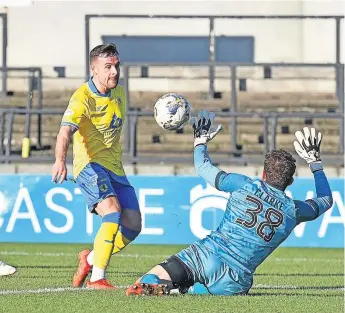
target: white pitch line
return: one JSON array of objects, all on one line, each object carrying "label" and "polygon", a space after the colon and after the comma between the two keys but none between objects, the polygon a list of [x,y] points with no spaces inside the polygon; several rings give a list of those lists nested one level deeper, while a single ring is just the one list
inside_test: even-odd
[{"label": "white pitch line", "polygon": [[[29,294],[38,294],[49,293],[70,292],[74,292],[93,291],[100,291],[95,289],[87,288],[83,288],[63,287],[60,287],[56,288],[41,288],[37,289],[11,290],[0,290],[0,295],[8,295]],[[118,288],[123,289],[127,288],[129,286],[118,286]]]},{"label": "white pitch line", "polygon": [[[28,256],[33,257],[31,256],[50,257],[76,257],[77,253],[53,252],[34,252],[18,251],[14,251],[0,250],[0,255],[11,256]],[[273,262],[271,261],[280,262],[314,262],[335,263],[344,263],[344,259],[334,259],[312,258],[278,258],[280,257],[275,258],[271,257],[264,262]],[[142,254],[138,253],[136,254],[120,253],[115,255],[116,257],[127,258],[145,258],[150,259],[148,258],[166,259],[171,255],[157,254]]]},{"label": "white pitch line", "polygon": [[[54,293],[67,292],[79,292],[90,291],[95,292],[100,290],[85,288],[62,287],[57,287],[59,288],[43,288],[35,289],[13,290],[0,290],[0,295],[12,295],[35,294]],[[301,286],[289,285],[265,285],[260,284],[252,286],[252,289],[281,289],[279,290],[288,289],[297,289],[301,288]],[[326,290],[345,290],[345,288],[330,288]],[[124,289],[128,288],[128,286],[116,286],[120,289]]]},{"label": "white pitch line", "polygon": [[[53,257],[76,257],[77,253],[52,252],[36,252],[14,251],[0,251],[0,255],[13,256],[32,256]],[[170,256],[170,255],[147,254],[132,254],[120,253],[116,255],[116,257],[131,258],[166,258]]]}]

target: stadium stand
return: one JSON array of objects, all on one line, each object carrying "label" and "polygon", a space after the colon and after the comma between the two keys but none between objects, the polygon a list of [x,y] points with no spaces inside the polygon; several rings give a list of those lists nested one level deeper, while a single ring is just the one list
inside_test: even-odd
[{"label": "stadium stand", "polygon": [[[240,92],[237,96],[239,112],[258,112],[267,111],[272,112],[279,108],[279,112],[311,112],[316,113],[339,112],[338,100],[334,94],[326,93],[276,93]],[[152,117],[139,117],[138,122],[138,153],[146,156],[158,154],[163,156],[178,153],[184,155],[190,155],[191,134],[192,128],[187,126],[182,132],[166,132],[157,125]],[[283,118],[278,120],[277,129],[277,146],[292,151],[291,144],[295,131],[306,125],[312,124],[325,134],[333,134],[327,137],[327,142],[323,143],[324,151],[336,153],[339,145],[339,121],[326,119],[314,120],[299,118]],[[251,117],[253,118],[238,118],[237,123],[238,134],[237,143],[243,151],[265,151],[262,140],[263,130],[263,118]],[[183,93],[193,106],[194,112],[205,107],[212,108],[216,111],[229,111],[229,93],[224,93],[223,99],[204,100],[202,92],[194,93]],[[52,154],[61,116],[57,115],[44,116],[42,128],[42,145],[50,147],[44,152],[31,151],[34,153]],[[231,135],[231,121],[227,118],[217,118],[217,122],[223,124],[224,128],[223,133],[218,136],[210,147],[210,151],[217,151],[225,154],[230,151]],[[130,92],[131,109],[152,110],[153,102],[162,94],[158,92]],[[44,92],[43,102],[45,108],[65,108],[72,91],[66,91],[62,97],[60,93]],[[13,126],[12,149],[18,153],[21,149],[21,144],[25,126],[25,115],[16,115]],[[12,97],[9,105],[25,106],[27,95],[23,93]],[[37,142],[37,116],[32,116],[31,139],[33,147]]]}]

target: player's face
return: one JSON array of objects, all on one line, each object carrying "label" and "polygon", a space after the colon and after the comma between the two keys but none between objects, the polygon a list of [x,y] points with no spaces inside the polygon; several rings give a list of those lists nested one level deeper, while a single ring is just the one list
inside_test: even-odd
[{"label": "player's face", "polygon": [[116,56],[111,56],[107,57],[99,57],[93,62],[92,69],[94,77],[103,88],[106,92],[107,91],[114,88],[117,86],[120,74],[120,59]]}]

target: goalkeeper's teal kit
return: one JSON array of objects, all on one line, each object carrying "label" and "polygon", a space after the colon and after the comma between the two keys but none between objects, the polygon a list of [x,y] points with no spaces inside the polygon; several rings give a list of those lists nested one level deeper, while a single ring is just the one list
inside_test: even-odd
[{"label": "goalkeeper's teal kit", "polygon": [[187,267],[193,275],[195,285],[189,288],[188,293],[194,293],[201,294],[205,293],[227,295],[244,294],[248,292],[252,285],[254,271],[289,235],[299,223],[315,219],[332,206],[332,194],[326,177],[321,166],[313,168],[317,198],[304,201],[296,201],[286,196],[284,192],[271,186],[262,180],[249,178],[243,175],[223,172],[212,164],[208,155],[206,145],[197,145],[194,151],[194,161],[196,172],[210,184],[219,190],[231,193],[224,216],[218,228],[204,239],[196,242],[176,255]]}]

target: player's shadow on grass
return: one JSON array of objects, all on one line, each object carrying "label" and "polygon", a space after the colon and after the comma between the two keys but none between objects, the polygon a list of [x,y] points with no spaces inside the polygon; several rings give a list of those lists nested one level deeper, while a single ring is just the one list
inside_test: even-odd
[{"label": "player's shadow on grass", "polygon": [[344,273],[326,273],[322,274],[318,273],[299,273],[287,274],[283,274],[275,273],[277,274],[267,273],[257,273],[259,274],[255,274],[255,276],[267,276],[274,277],[272,276],[285,277],[296,277],[300,276],[317,277],[323,277],[340,276],[344,276]]}]

